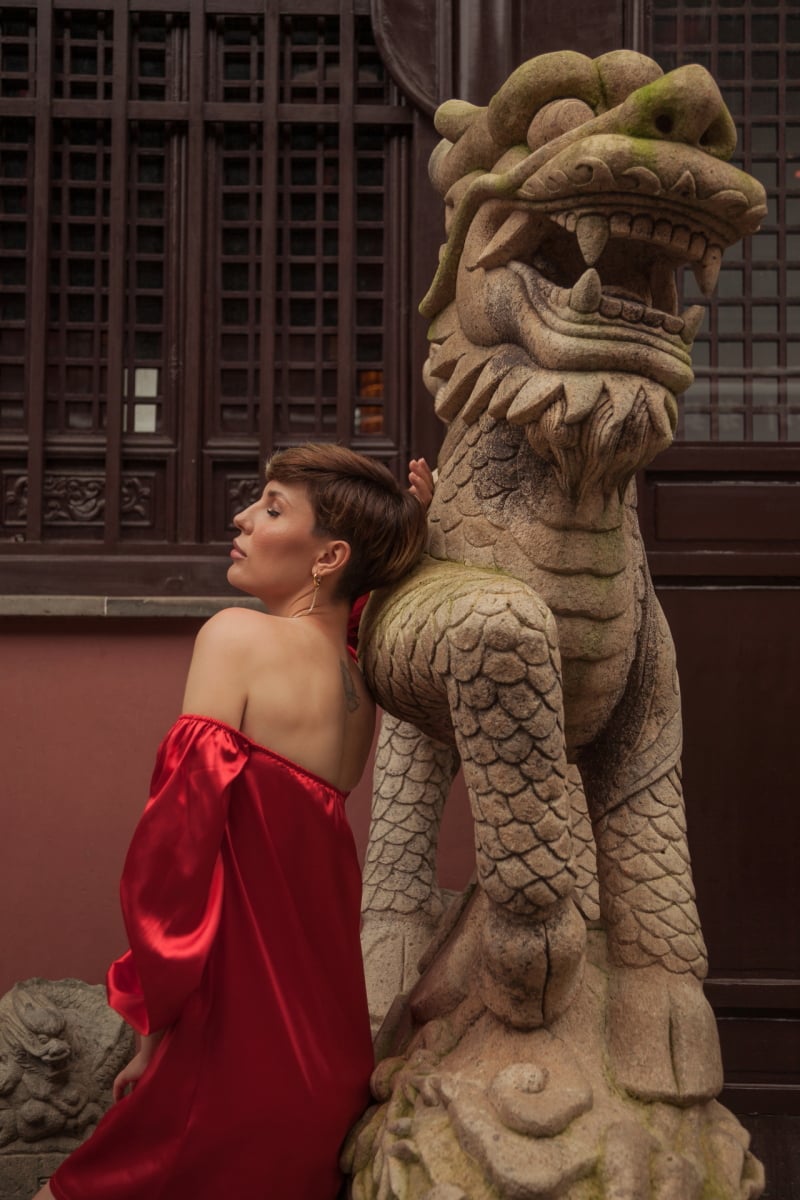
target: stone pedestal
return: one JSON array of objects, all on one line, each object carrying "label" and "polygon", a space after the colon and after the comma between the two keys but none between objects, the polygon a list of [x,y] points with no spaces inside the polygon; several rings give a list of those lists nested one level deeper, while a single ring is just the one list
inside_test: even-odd
[{"label": "stone pedestal", "polygon": [[[379,1101],[352,1134],[345,1151],[345,1164],[352,1177],[350,1200],[645,1200],[755,1200],[764,1190],[764,1169],[749,1151],[749,1135],[735,1117],[714,1100],[682,1104],[636,1099],[617,1084],[611,1070],[607,1035],[609,1007],[614,1003],[615,972],[607,960],[604,934],[598,930],[589,932],[586,969],[575,1001],[548,1028],[513,1029],[469,995],[445,1015],[421,1022],[416,1015],[430,1003],[424,982],[395,1005],[379,1038],[379,1050],[385,1054],[374,1075],[373,1090]],[[641,995],[640,1012],[644,1021],[657,997]]]}]

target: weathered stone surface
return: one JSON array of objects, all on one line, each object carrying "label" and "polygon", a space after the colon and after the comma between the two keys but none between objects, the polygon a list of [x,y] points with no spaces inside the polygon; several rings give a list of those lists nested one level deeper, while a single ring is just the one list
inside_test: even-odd
[{"label": "weathered stone surface", "polygon": [[[498,1200],[680,1200],[703,1196],[720,1200],[752,1200],[763,1191],[763,1170],[747,1149],[749,1137],[732,1115],[713,1100],[686,1107],[655,1101],[642,1106],[618,1086],[611,1073],[603,1040],[615,970],[607,957],[604,932],[590,932],[586,971],[572,1006],[545,1029],[512,1029],[484,1007],[464,1003],[436,1022],[396,1021],[399,1039],[375,1072],[375,1094],[384,1105],[370,1111],[350,1137],[344,1160],[352,1175],[352,1197],[416,1198],[433,1185],[459,1189],[462,1197]],[[404,1004],[413,1014],[416,988]]]},{"label": "weathered stone surface", "polygon": [[8,1153],[4,1151],[0,1155],[0,1197],[4,1200],[29,1200],[50,1177],[58,1167],[65,1157],[65,1153]]},{"label": "weathered stone surface", "polygon": [[[725,248],[756,228],[766,209],[762,186],[729,163],[736,131],[714,82],[699,65],[668,73],[641,55],[621,50],[592,60],[571,52],[544,55],[518,68],[486,108],[449,102],[436,115],[443,140],[431,156],[430,177],[444,201],[446,240],[422,311],[431,320],[425,381],[447,430],[430,516],[429,555],[409,580],[370,601],[362,623],[363,667],[389,720],[382,742],[365,888],[365,955],[374,1021],[400,991],[383,1031],[374,1094],[382,1102],[355,1134],[347,1154],[354,1197],[400,1199],[454,1189],[471,1198],[563,1196],[575,1200],[746,1199],[760,1194],[761,1177],[738,1124],[713,1101],[723,1082],[716,1027],[701,988],[707,965],[690,868],[680,775],[681,719],[674,647],[650,580],[636,516],[635,473],[672,440],[679,394],[692,382],[691,346],[704,311],[699,305],[679,312],[674,272],[684,266],[710,296]],[[433,865],[442,806],[457,762],[463,766],[475,828],[477,886],[424,956],[420,980],[414,961],[441,909]]]},{"label": "weathered stone surface", "polygon": [[133,1031],[106,1005],[105,988],[70,979],[58,981],[32,979],[18,983],[0,999],[0,1195],[5,1200],[31,1196],[71,1150],[81,1144],[110,1104],[113,1079],[133,1053]]}]

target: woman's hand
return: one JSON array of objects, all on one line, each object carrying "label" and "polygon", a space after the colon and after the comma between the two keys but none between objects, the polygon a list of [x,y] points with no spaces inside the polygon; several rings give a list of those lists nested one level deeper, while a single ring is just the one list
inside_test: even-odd
[{"label": "woman's hand", "polygon": [[432,471],[424,458],[409,460],[409,490],[416,497],[427,513],[432,500],[434,491],[434,480]]},{"label": "woman's hand", "polygon": [[122,1099],[129,1089],[134,1087],[145,1072],[150,1061],[140,1050],[119,1073],[116,1077],[113,1084],[113,1099],[115,1103]]},{"label": "woman's hand", "polygon": [[112,1089],[113,1099],[115,1103],[122,1099],[129,1088],[134,1088],[145,1072],[153,1058],[166,1030],[162,1030],[155,1033],[143,1036],[140,1040],[140,1046],[138,1051],[127,1065],[119,1072],[114,1081]]}]

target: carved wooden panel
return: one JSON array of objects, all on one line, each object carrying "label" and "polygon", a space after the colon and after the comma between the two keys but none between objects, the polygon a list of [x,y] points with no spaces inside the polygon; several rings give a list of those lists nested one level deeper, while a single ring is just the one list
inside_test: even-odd
[{"label": "carved wooden panel", "polygon": [[651,570],[657,579],[715,577],[723,581],[748,577],[800,578],[800,485],[797,450],[792,446],[737,447],[676,445],[645,471],[639,490],[639,513]]}]

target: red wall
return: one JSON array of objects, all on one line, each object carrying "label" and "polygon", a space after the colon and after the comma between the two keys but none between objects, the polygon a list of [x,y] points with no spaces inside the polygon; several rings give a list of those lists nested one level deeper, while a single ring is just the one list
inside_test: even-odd
[{"label": "red wall", "polygon": [[[199,621],[155,619],[5,619],[0,630],[0,760],[4,768],[0,801],[0,911],[4,915],[0,949],[0,996],[16,981],[37,975],[47,978],[77,977],[92,982],[102,982],[108,962],[126,947],[117,898],[118,880],[129,837],[145,801],[157,744],[180,710],[184,679]],[[445,819],[440,849],[440,874],[443,887],[463,887],[472,870],[472,834],[462,787],[454,790]],[[371,764],[347,805],[361,854],[367,841]]]}]

